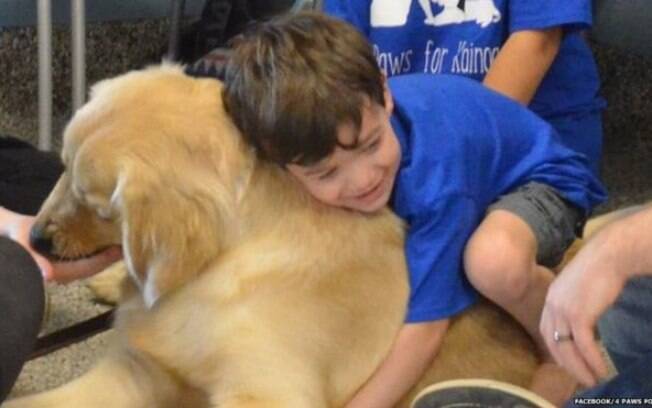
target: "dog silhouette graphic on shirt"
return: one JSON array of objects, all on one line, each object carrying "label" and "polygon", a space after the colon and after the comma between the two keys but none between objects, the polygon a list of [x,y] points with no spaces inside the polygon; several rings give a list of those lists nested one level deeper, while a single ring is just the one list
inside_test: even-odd
[{"label": "dog silhouette graphic on shirt", "polygon": [[[501,13],[495,6],[493,0],[418,0],[419,4],[425,15],[424,23],[433,26],[441,26],[453,24],[458,24],[471,21],[475,22],[484,28],[501,20]],[[400,27],[406,24],[412,0],[372,0],[370,14],[372,27]],[[435,16],[432,11],[431,2],[441,6],[442,10]]]}]

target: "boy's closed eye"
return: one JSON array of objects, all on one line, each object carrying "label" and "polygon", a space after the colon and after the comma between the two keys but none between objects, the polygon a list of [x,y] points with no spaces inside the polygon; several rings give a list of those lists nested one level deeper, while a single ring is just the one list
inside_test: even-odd
[{"label": "boy's closed eye", "polygon": [[[358,150],[364,153],[372,153],[376,151],[379,147],[381,143],[381,136],[374,136]],[[326,181],[334,178],[338,171],[338,167],[334,166],[323,170],[316,175],[316,178],[321,181]]]},{"label": "boy's closed eye", "polygon": [[337,167],[333,167],[324,171],[317,175],[317,179],[321,181],[329,180],[335,176],[337,172]]}]

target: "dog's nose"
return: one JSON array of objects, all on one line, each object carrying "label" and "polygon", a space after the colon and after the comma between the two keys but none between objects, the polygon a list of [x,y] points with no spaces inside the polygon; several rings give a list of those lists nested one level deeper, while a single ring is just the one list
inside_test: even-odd
[{"label": "dog's nose", "polygon": [[52,249],[52,239],[45,235],[45,227],[37,224],[31,228],[29,237],[30,241],[30,245],[38,252],[45,255],[50,254]]}]

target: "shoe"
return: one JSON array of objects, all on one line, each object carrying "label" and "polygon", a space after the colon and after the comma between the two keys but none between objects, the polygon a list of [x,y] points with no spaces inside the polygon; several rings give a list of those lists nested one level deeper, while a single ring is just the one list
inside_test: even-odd
[{"label": "shoe", "polygon": [[490,408],[555,408],[552,404],[532,392],[517,386],[497,381],[481,379],[466,379],[462,380],[453,380],[435,384],[425,388],[420,392],[411,404],[411,408]]}]

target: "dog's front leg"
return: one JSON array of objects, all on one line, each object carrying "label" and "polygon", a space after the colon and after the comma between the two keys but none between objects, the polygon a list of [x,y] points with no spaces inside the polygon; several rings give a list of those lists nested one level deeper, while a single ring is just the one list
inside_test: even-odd
[{"label": "dog's front leg", "polygon": [[125,350],[121,350],[111,354],[100,361],[96,366],[76,380],[55,389],[41,393],[9,401],[2,405],[3,408],[86,408],[100,407],[141,408],[174,408],[179,407],[178,403],[182,389],[172,378],[155,364],[146,358]]},{"label": "dog's front leg", "polygon": [[85,280],[85,284],[91,291],[96,301],[111,305],[115,305],[121,300],[123,292],[123,281],[128,278],[128,273],[124,264],[124,262],[117,262],[103,271]]}]

